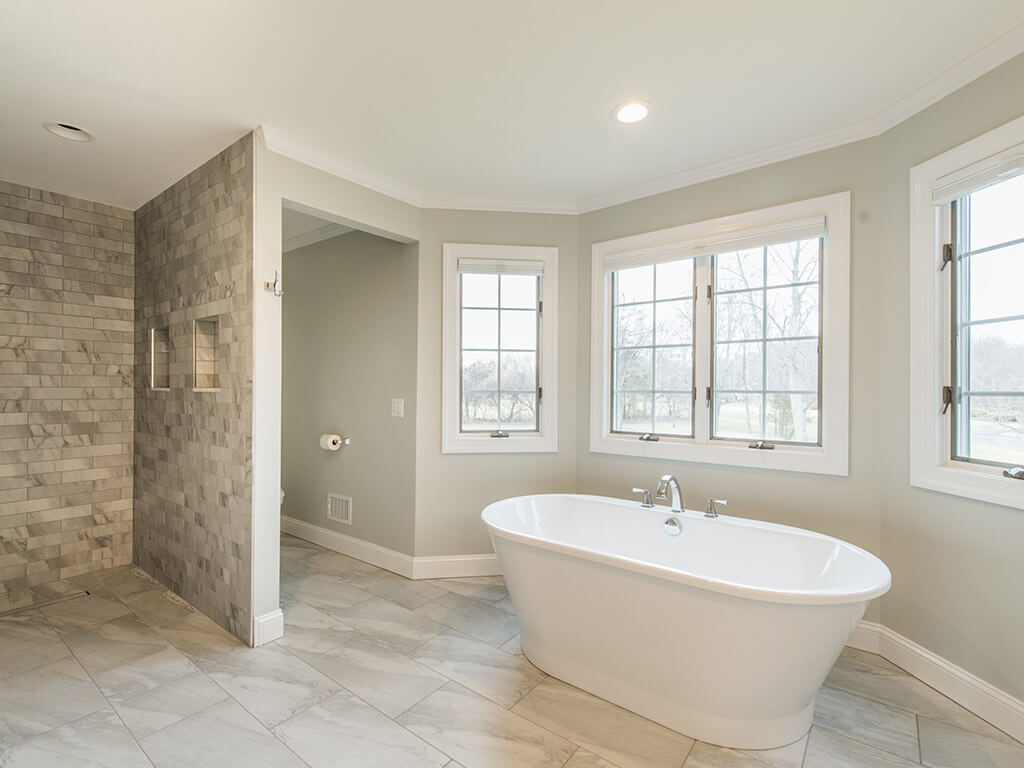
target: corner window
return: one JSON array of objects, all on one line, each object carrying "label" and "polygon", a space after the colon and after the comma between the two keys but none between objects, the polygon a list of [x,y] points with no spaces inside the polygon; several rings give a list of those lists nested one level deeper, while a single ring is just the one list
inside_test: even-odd
[{"label": "corner window", "polygon": [[445,244],[443,272],[443,444],[443,452],[543,452],[556,450],[555,376],[557,248],[458,244]]},{"label": "corner window", "polygon": [[845,475],[847,468],[849,318],[849,195],[845,193],[594,245],[593,263],[592,422],[591,450],[602,452]]},{"label": "corner window", "polygon": [[1024,117],[1007,124],[911,169],[910,176],[910,482],[914,486],[1024,509],[1024,291],[1024,165]]}]

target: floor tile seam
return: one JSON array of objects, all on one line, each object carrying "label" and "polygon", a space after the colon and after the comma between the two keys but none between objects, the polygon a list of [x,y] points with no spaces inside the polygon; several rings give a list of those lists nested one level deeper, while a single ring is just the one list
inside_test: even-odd
[{"label": "floor tile seam", "polygon": [[[849,733],[842,732],[819,723],[813,723],[811,728],[818,728],[868,748],[875,751],[883,753],[904,761],[914,762],[912,759],[900,754],[893,752],[878,745],[868,742]],[[920,764],[920,760],[916,761]]]}]

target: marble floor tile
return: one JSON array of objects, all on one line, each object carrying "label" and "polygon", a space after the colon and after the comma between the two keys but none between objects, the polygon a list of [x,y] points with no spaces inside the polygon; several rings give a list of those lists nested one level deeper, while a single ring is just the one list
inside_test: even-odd
[{"label": "marble floor tile", "polygon": [[428,640],[446,631],[449,627],[425,616],[380,598],[373,597],[350,608],[335,611],[334,615],[346,625],[404,652],[409,652]]},{"label": "marble floor tile", "polygon": [[273,732],[300,757],[313,768],[364,768],[370,766],[380,766],[390,768],[438,768],[448,763],[448,757],[347,691],[341,691],[276,727]]},{"label": "marble floor tile", "polygon": [[247,651],[248,647],[199,611],[191,611],[174,622],[167,624],[159,624],[153,629],[195,663],[218,661],[230,655]]},{"label": "marble floor tile", "polygon": [[846,737],[838,733],[818,727],[813,727],[810,734],[803,768],[909,768],[920,765],[917,761],[907,760]]},{"label": "marble floor tile", "polygon": [[449,593],[415,610],[420,613],[438,622],[445,624],[481,641],[497,646],[502,645],[519,633],[519,623],[517,618],[498,608],[484,602],[453,593]]},{"label": "marble floor tile", "polygon": [[8,676],[0,684],[0,749],[9,747],[101,709],[108,709],[107,700],[74,658],[69,657]]},{"label": "marble floor tile", "polygon": [[826,685],[843,690],[968,730],[1006,741],[1013,741],[1009,736],[930,687],[879,656],[847,648],[837,661],[826,680]]},{"label": "marble floor tile", "polygon": [[423,580],[411,580],[382,569],[378,573],[361,576],[354,579],[353,583],[378,597],[382,598],[410,610],[414,610],[446,593],[445,589],[435,583]]},{"label": "marble floor tile", "polygon": [[312,543],[296,537],[285,534],[280,538],[280,556],[282,560],[286,559],[307,557],[317,553],[325,551],[322,547]]},{"label": "marble floor tile", "polygon": [[514,603],[509,596],[494,603],[495,607],[500,608],[513,615],[518,615]]},{"label": "marble floor tile", "polygon": [[895,755],[914,761],[919,759],[916,717],[911,713],[898,709],[836,689],[822,687],[817,694],[814,717],[815,724]]},{"label": "marble floor tile", "polygon": [[455,683],[451,682],[398,717],[398,722],[467,768],[561,768],[575,751],[576,745]]},{"label": "marble floor tile", "polygon": [[390,717],[396,716],[445,684],[447,679],[386,645],[365,636],[357,635],[346,640],[342,645],[322,654],[298,654],[309,664]]},{"label": "marble floor tile", "polygon": [[71,632],[64,636],[65,642],[105,695],[114,700],[125,701],[142,692],[196,671],[197,667],[153,629],[132,614],[118,618],[96,627]]},{"label": "marble floor tile", "polygon": [[340,690],[340,685],[284,649],[275,645],[267,645],[241,654],[233,655],[222,661],[204,665],[204,670],[214,681],[267,727],[273,727]]},{"label": "marble floor tile", "polygon": [[924,717],[919,717],[922,763],[931,768],[959,768],[964,765],[973,768],[1024,768],[1024,744],[1017,742],[1012,743],[990,738]]},{"label": "marble floor tile", "polygon": [[291,581],[286,587],[282,585],[282,602],[286,604],[285,597],[292,601],[299,599],[306,604],[332,615],[338,611],[353,607],[359,603],[373,598],[372,594],[336,576],[326,574],[318,571]]},{"label": "marble floor tile", "polygon": [[321,548],[319,552],[314,553],[308,561],[309,566],[317,573],[350,578],[365,575],[379,573],[382,569],[351,557]]},{"label": "marble floor tile", "polygon": [[284,636],[276,642],[294,651],[309,653],[321,653],[336,647],[357,632],[334,618],[298,600],[284,610]]},{"label": "marble floor tile", "polygon": [[566,764],[564,768],[618,768],[611,763],[581,748],[579,748]]},{"label": "marble floor tile", "polygon": [[71,651],[42,614],[37,611],[28,611],[16,615],[0,618],[0,679],[23,670],[42,665],[69,656]]},{"label": "marble floor tile", "polygon": [[429,583],[439,586],[453,593],[492,603],[508,598],[509,596],[504,580],[501,576],[481,576],[475,577],[451,578],[430,580]]},{"label": "marble floor tile", "polygon": [[97,626],[113,619],[130,614],[129,608],[115,598],[107,598],[92,593],[84,596],[65,600],[55,604],[41,607],[40,611],[59,633],[63,633]]},{"label": "marble floor tile", "polygon": [[138,740],[227,698],[227,694],[202,671],[196,671],[139,693],[122,701],[116,701],[112,706],[125,724]]},{"label": "marble floor tile", "polygon": [[141,740],[141,744],[157,768],[305,768],[305,764],[290,750],[236,702],[229,698],[190,716]]},{"label": "marble floor tile", "polygon": [[569,739],[597,755],[623,768],[678,768],[694,744],[693,740],[565,683],[549,677],[514,707],[513,711],[548,729]]},{"label": "marble floor tile", "polygon": [[104,709],[46,732],[9,750],[0,752],[0,765],[10,768],[152,768],[152,764],[138,744],[111,709]]},{"label": "marble floor tile", "polygon": [[410,654],[417,661],[479,694],[505,707],[511,707],[545,678],[544,674],[523,657],[513,655],[487,644],[452,630],[425,643]]},{"label": "marble floor tile", "polygon": [[791,744],[779,748],[764,750],[736,750],[697,742],[683,766],[689,768],[802,768],[808,737],[804,737]]},{"label": "marble floor tile", "polygon": [[522,649],[520,643],[520,635],[518,634],[499,647],[508,653],[515,655],[523,655]]},{"label": "marble floor tile", "polygon": [[98,595],[124,600],[146,592],[159,591],[164,591],[166,588],[139,568],[132,566],[122,567],[91,572],[68,580],[69,583]]}]

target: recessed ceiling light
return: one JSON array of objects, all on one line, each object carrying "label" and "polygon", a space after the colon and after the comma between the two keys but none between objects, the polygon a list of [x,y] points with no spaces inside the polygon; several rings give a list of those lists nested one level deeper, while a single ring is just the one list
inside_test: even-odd
[{"label": "recessed ceiling light", "polygon": [[94,139],[93,135],[88,131],[83,128],[68,123],[60,122],[47,122],[42,125],[48,131],[57,136],[68,140],[80,142],[88,142]]},{"label": "recessed ceiling light", "polygon": [[643,100],[630,100],[615,107],[612,113],[614,118],[620,122],[628,124],[636,123],[644,119],[648,116],[650,109],[650,103]]}]

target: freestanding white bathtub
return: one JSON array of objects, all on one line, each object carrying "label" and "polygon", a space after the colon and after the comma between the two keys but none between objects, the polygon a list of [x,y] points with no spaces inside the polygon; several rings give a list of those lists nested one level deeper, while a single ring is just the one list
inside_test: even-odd
[{"label": "freestanding white bathtub", "polygon": [[[888,568],[875,556],[846,542],[801,529],[725,516],[711,519],[690,510],[676,516],[663,507],[643,508],[636,502],[581,495],[538,495],[508,499],[491,504],[482,512],[521,623],[521,645],[526,657],[547,673],[691,737],[722,746],[749,749],[777,748],[801,738],[811,726],[815,695],[871,599],[888,592],[892,579]],[[683,528],[679,536],[668,536],[663,523],[674,517]]]}]

